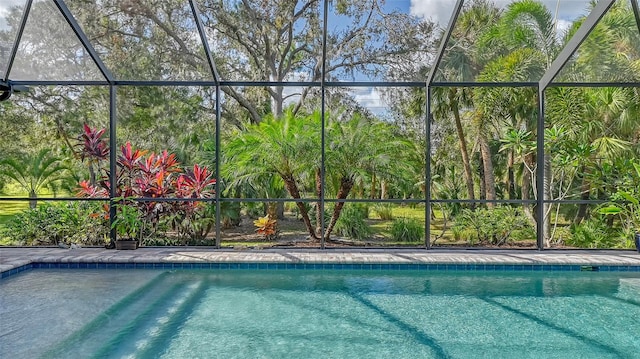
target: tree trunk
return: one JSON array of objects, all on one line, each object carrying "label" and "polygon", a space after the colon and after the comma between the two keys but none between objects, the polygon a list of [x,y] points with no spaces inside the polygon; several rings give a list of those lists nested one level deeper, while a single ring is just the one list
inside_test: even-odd
[{"label": "tree trunk", "polygon": [[276,205],[276,212],[275,215],[277,216],[272,218],[276,218],[279,220],[281,220],[285,218],[284,215],[284,210],[285,210],[284,206],[284,202],[278,202]]},{"label": "tree trunk", "polygon": [[484,164],[482,158],[482,156],[479,156],[479,163],[478,170],[480,181],[480,197],[481,201],[486,199],[486,185],[484,171]]},{"label": "tree trunk", "polygon": [[376,176],[375,172],[373,172],[372,177],[370,191],[370,199],[375,199],[376,197]]},{"label": "tree trunk", "polygon": [[451,89],[449,93],[449,98],[455,121],[456,130],[458,138],[464,172],[464,178],[467,186],[468,198],[473,201],[475,198],[474,184],[468,151],[460,116],[459,106],[456,97],[457,93],[457,89]]},{"label": "tree trunk", "polygon": [[388,199],[388,186],[386,181],[385,180],[381,180],[380,182],[381,190],[381,194],[380,198],[383,199]]},{"label": "tree trunk", "polygon": [[[311,223],[306,206],[303,202],[295,202],[301,214],[304,223],[312,239],[319,239],[315,232],[314,228]],[[282,176],[286,188],[290,195],[295,199],[301,199],[300,194],[295,179],[291,175],[287,176]]]},{"label": "tree trunk", "polygon": [[[522,200],[527,200],[532,199],[530,195],[532,184],[532,176],[531,172],[527,168],[523,173],[522,185],[521,190],[521,196]],[[535,227],[536,219],[531,204],[527,203],[523,203],[523,209],[524,213],[528,220],[531,225]],[[528,168],[532,168],[533,163],[535,163],[534,159],[533,154],[528,154],[525,158]]]},{"label": "tree trunk", "polygon": [[[495,200],[496,198],[494,173],[490,149],[486,139],[481,135],[479,139],[480,149],[483,165],[483,170],[485,179],[486,193],[486,200]],[[495,203],[487,203],[487,207],[491,208],[495,207]]]},{"label": "tree trunk", "polygon": [[[552,196],[551,195],[551,164],[550,157],[545,151],[544,158],[544,181],[543,200],[550,200]],[[543,230],[544,242],[547,247],[551,246],[550,245],[551,233],[551,223],[550,204],[546,202],[543,206],[543,210],[544,216],[543,221]]]},{"label": "tree trunk", "polygon": [[30,209],[35,209],[37,205],[37,195],[35,191],[34,190],[30,190],[29,193],[29,205]]},{"label": "tree trunk", "polygon": [[[582,174],[582,182],[580,188],[581,200],[588,200],[590,197],[590,190],[591,186],[590,182],[585,178],[587,177],[585,172],[587,171],[583,164],[580,171],[578,172]],[[585,203],[581,203],[579,207],[578,211],[573,222],[577,225],[581,223],[587,216],[588,205]]]},{"label": "tree trunk", "polygon": [[516,199],[517,195],[516,194],[515,182],[514,165],[515,160],[514,159],[514,154],[512,150],[508,153],[507,168],[507,190],[509,199]]},{"label": "tree trunk", "polygon": [[96,186],[96,174],[92,163],[90,161],[88,166],[90,177],[90,182],[91,186]]},{"label": "tree trunk", "polygon": [[282,86],[274,86],[271,93],[273,112],[275,116],[275,118],[281,118],[283,115],[283,91],[284,87]]},{"label": "tree trunk", "polygon": [[[324,236],[325,240],[330,240],[330,235],[338,220],[342,209],[344,205],[344,202],[336,202],[332,216],[329,224],[325,232]],[[352,178],[346,177],[342,177],[338,194],[337,199],[346,199],[354,183]]]},{"label": "tree trunk", "polygon": [[[316,204],[316,223],[315,232],[319,237],[322,233],[322,217],[323,211],[322,204],[319,200]],[[318,199],[322,198],[322,186],[321,169],[317,168],[315,172],[315,186],[316,194]]]}]

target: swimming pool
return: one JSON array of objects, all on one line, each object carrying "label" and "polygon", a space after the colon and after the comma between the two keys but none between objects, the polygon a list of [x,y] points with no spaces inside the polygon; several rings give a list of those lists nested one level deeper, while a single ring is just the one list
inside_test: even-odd
[{"label": "swimming pool", "polygon": [[568,272],[373,271],[257,270],[162,270],[34,269],[3,279],[0,283],[0,358],[17,358],[319,358],[634,358],[640,353],[640,273]]}]

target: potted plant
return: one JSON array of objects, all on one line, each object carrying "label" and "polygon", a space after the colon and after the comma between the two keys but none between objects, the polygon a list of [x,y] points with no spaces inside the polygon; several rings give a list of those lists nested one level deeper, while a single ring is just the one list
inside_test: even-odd
[{"label": "potted plant", "polygon": [[124,249],[136,249],[140,244],[142,234],[143,222],[141,219],[141,214],[139,208],[129,201],[120,200],[116,205],[117,213],[111,228],[116,231],[117,239],[115,243],[117,249],[123,250]]}]

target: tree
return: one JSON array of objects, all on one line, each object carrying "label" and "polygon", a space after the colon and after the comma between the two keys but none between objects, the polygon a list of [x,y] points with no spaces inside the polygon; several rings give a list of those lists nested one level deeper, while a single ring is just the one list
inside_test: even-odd
[{"label": "tree", "polygon": [[[481,53],[476,48],[480,38],[499,17],[499,10],[492,4],[486,1],[473,1],[460,15],[446,51],[447,55],[443,59],[439,70],[442,76],[450,81],[474,81],[480,72],[482,65]],[[463,173],[466,185],[468,199],[472,200],[476,198],[470,158],[461,115],[461,108],[472,106],[472,95],[470,89],[452,87],[434,90],[434,110],[435,118],[446,118],[450,112],[453,116],[462,161]]]},{"label": "tree", "polygon": [[[279,121],[272,117],[267,118],[258,124],[248,126],[245,131],[237,131],[229,136],[224,147],[222,173],[228,188],[235,188],[246,185],[256,188],[263,188],[273,183],[274,176],[280,179],[290,196],[295,199],[301,199],[303,190],[302,186],[304,176],[310,176],[318,165],[317,160],[317,152],[320,147],[320,117],[317,113],[310,116],[295,115],[292,109],[288,109]],[[307,229],[312,238],[319,239],[310,220],[307,208],[303,202],[295,202],[298,208]]]},{"label": "tree", "polygon": [[55,193],[60,182],[65,179],[67,167],[62,164],[62,159],[58,157],[53,156],[50,149],[42,149],[35,155],[28,155],[23,158],[12,158],[1,161],[0,175],[7,177],[16,182],[20,188],[27,192],[30,199],[29,204],[32,209],[36,207],[38,194],[45,189],[51,190]]},{"label": "tree", "polygon": [[[252,2],[244,0],[225,2],[217,0],[205,0],[202,7],[203,20],[215,42],[216,63],[223,78],[233,80],[276,81],[320,81],[322,74],[322,39],[321,0],[301,1],[297,0]],[[380,0],[342,1],[334,3],[330,9],[336,17],[349,18],[334,30],[330,28],[327,38],[327,72],[330,79],[334,79],[341,75],[352,76],[357,73],[380,74],[386,72],[390,76],[406,75],[406,64],[415,62],[407,59],[425,58],[433,44],[432,34],[433,24],[398,12],[385,12],[383,4]],[[313,87],[296,88],[296,99],[284,92],[284,86],[267,86],[260,94],[250,92],[247,88],[224,87],[223,91],[245,109],[252,123],[258,123],[265,114],[272,112],[276,118],[281,116],[288,101],[295,101],[294,113],[299,111],[309,94],[313,92]],[[262,105],[268,103],[267,109]],[[260,100],[256,101],[256,94]]]}]

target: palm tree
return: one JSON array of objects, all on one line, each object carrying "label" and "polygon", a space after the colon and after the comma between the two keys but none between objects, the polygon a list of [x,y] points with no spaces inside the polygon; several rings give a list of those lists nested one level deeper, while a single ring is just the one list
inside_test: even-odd
[{"label": "palm tree", "polygon": [[0,162],[0,175],[7,177],[17,183],[20,188],[27,192],[30,199],[29,204],[32,209],[36,207],[38,193],[45,189],[53,190],[55,194],[58,185],[65,177],[67,167],[62,164],[62,159],[52,155],[50,149],[43,149],[34,155],[29,155],[22,159],[7,159]]},{"label": "palm tree", "polygon": [[[374,120],[370,120],[356,112],[350,119],[344,121],[330,120],[327,125],[327,134],[328,142],[326,152],[327,181],[332,185],[337,200],[343,200],[348,197],[355,183],[365,177],[374,178],[379,177],[391,182],[395,176],[394,168],[399,170],[408,165],[404,155],[410,148],[407,141],[394,134],[390,124]],[[332,215],[323,237],[328,240],[344,206],[344,202],[337,201],[334,207]]]},{"label": "palm tree", "polygon": [[[276,120],[272,116],[267,117],[258,124],[249,125],[245,131],[237,131],[229,135],[229,140],[223,147],[223,159],[222,174],[229,188],[236,188],[246,185],[256,188],[261,188],[274,182],[274,176],[279,179],[290,196],[295,199],[301,199],[303,190],[300,185],[315,171],[320,145],[320,116],[316,114],[309,116],[295,115],[292,109],[288,109],[281,118]],[[309,218],[308,210],[303,202],[295,202],[311,238],[318,239],[315,229]]]},{"label": "palm tree", "polygon": [[[475,46],[481,35],[499,18],[499,9],[487,1],[475,1],[467,8],[463,10],[457,22],[439,70],[441,75],[448,81],[473,81],[479,73],[482,66],[481,56]],[[466,137],[461,117],[461,108],[472,106],[472,98],[470,89],[451,87],[449,88],[438,88],[433,91],[434,99],[434,114],[436,118],[446,118],[450,112],[453,116],[460,150],[463,169],[463,173],[467,189],[467,195],[470,200],[475,199],[474,183]]]},{"label": "palm tree", "polygon": [[[482,53],[493,54],[478,78],[482,81],[506,82],[511,81],[523,82],[538,80],[552,61],[558,49],[553,16],[543,4],[534,0],[522,0],[510,4],[495,25],[481,36],[481,40],[478,46]],[[497,120],[503,124],[496,128],[522,128],[526,131],[535,131],[536,105],[536,95],[534,89],[500,89],[478,89],[477,107],[480,111],[479,116],[490,116],[488,120],[477,119],[475,124],[486,126]],[[493,174],[488,171],[491,167],[491,157],[486,152],[488,147],[486,143],[487,139],[481,136],[489,134],[486,128],[477,128],[479,144],[485,169],[487,188],[487,199],[489,199],[492,190],[490,186]],[[515,179],[513,173],[513,161],[514,153],[510,151],[507,166],[507,188],[514,192]],[[522,199],[529,199],[530,186],[533,173],[524,170],[521,191]],[[534,218],[529,205],[524,205],[524,211],[530,219]],[[524,165],[529,166],[536,161],[531,152]],[[548,218],[544,218],[545,228],[545,238],[549,238]],[[545,186],[545,198],[549,198],[549,188]],[[502,137],[505,133],[499,132],[497,136]],[[549,168],[547,161],[544,168]]]},{"label": "palm tree", "polygon": [[[580,144],[583,149],[566,149],[575,154],[579,169],[577,175],[580,183],[577,188],[580,199],[587,200],[594,196],[595,183],[602,182],[598,178],[603,159],[619,158],[632,153],[632,144],[624,139],[637,138],[637,130],[640,126],[640,94],[637,88],[553,88],[548,91],[548,120],[552,123],[568,130],[568,146]],[[581,45],[577,56],[564,69],[559,75],[559,81],[638,81],[640,77],[640,38],[632,11],[628,5],[623,2],[616,2]],[[588,217],[588,205],[581,204],[573,222],[578,224]],[[567,34],[567,39],[575,32],[584,19],[579,19]],[[564,170],[560,168],[553,171]]]}]

